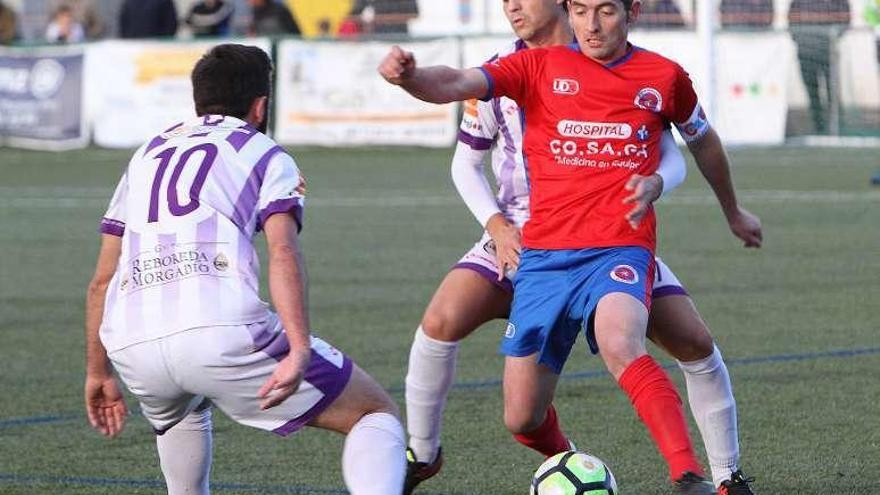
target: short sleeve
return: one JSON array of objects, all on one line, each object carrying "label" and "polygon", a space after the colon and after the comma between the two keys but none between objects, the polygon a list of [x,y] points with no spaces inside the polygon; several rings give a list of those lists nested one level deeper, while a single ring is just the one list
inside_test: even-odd
[{"label": "short sleeve", "polygon": [[536,49],[523,50],[489,61],[480,68],[487,77],[489,90],[483,100],[488,100],[494,97],[506,96],[516,101],[521,106],[525,106],[525,100],[529,93],[529,83],[538,80],[541,61],[546,50],[535,48]]},{"label": "short sleeve", "polygon": [[673,107],[668,118],[675,124],[685,142],[693,142],[703,137],[708,131],[710,127],[705,113],[700,104],[689,75],[680,67],[678,67],[673,89]]},{"label": "short sleeve", "polygon": [[458,141],[468,146],[472,149],[478,151],[488,150],[493,146],[498,129],[498,123],[493,111],[491,102],[486,102],[473,99],[465,102],[464,107],[464,111],[458,135]]},{"label": "short sleeve", "polygon": [[122,177],[117,185],[108,207],[101,221],[100,228],[100,233],[123,237],[126,224],[126,202],[128,191],[128,187],[127,172]]},{"label": "short sleeve", "polygon": [[293,215],[300,230],[302,229],[305,186],[305,182],[293,158],[285,152],[279,152],[274,155],[267,166],[260,189],[258,207],[258,225],[262,226],[269,217],[278,213],[289,213]]}]

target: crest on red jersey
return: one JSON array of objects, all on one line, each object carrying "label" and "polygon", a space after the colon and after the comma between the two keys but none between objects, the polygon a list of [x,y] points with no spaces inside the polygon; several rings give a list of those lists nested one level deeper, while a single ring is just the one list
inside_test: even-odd
[{"label": "crest on red jersey", "polygon": [[658,113],[660,112],[663,103],[662,96],[658,90],[650,87],[640,89],[635,98],[634,103],[636,107]]},{"label": "crest on red jersey", "polygon": [[638,274],[631,265],[616,265],[609,274],[612,279],[619,282],[630,284],[634,284],[639,281]]}]

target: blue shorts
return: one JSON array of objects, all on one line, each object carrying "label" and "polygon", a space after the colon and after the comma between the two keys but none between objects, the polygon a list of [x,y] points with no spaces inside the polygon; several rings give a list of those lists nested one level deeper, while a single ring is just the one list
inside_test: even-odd
[{"label": "blue shorts", "polygon": [[514,281],[514,295],[509,323],[500,347],[501,353],[512,357],[523,357],[539,352],[538,362],[544,364],[557,373],[561,372],[577,336],[583,327],[590,349],[594,354],[598,352],[593,326],[593,314],[600,299],[607,294],[620,292],[632,295],[650,309],[651,289],[654,278],[654,258],[651,252],[641,247],[616,247],[573,250],[524,250]]}]

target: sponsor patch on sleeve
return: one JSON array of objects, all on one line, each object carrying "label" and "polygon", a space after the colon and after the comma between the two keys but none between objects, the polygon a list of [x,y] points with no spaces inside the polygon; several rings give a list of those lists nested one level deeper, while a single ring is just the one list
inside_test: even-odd
[{"label": "sponsor patch on sleeve", "polygon": [[690,116],[686,122],[675,124],[679,131],[683,139],[687,142],[693,142],[703,137],[710,128],[708,120],[704,111],[698,102]]}]

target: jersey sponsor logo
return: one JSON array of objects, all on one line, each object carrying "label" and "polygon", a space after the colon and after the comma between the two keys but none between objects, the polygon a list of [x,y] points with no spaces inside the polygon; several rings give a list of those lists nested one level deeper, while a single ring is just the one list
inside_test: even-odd
[{"label": "jersey sponsor logo", "polygon": [[657,113],[661,112],[663,101],[661,93],[657,90],[651,87],[641,88],[637,94],[634,101],[635,106],[639,108]]},{"label": "jersey sponsor logo", "polygon": [[609,274],[612,279],[618,282],[624,283],[632,285],[637,283],[639,280],[638,274],[632,266],[622,264],[614,267]]},{"label": "jersey sponsor logo", "polygon": [[555,94],[568,95],[575,95],[579,93],[579,84],[576,80],[560,78],[556,78],[553,82],[553,91]]},{"label": "jersey sponsor logo", "polygon": [[632,133],[632,128],[629,124],[620,123],[587,122],[581,121],[563,120],[558,122],[557,127],[557,131],[562,135],[568,137],[575,137],[595,139],[627,139],[631,137]]},{"label": "jersey sponsor logo", "polygon": [[647,139],[651,136],[645,124],[643,124],[638,130],[636,133],[638,140],[643,142],[649,140]]},{"label": "jersey sponsor logo", "polygon": [[504,335],[505,338],[512,338],[515,336],[516,332],[516,328],[514,324],[510,322],[508,322]]}]

